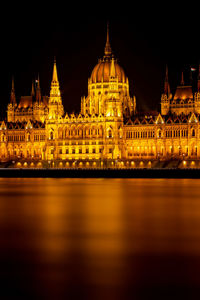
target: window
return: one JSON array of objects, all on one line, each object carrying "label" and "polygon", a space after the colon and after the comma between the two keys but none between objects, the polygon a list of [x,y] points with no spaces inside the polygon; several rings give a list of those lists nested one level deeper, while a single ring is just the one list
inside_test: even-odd
[{"label": "window", "polygon": [[108,137],[111,138],[112,138],[112,130],[110,128],[108,132]]}]

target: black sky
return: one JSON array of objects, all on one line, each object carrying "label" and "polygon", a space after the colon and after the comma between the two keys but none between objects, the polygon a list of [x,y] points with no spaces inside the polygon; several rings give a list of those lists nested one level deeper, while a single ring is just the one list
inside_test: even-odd
[{"label": "black sky", "polygon": [[26,5],[18,3],[7,3],[0,22],[1,28],[1,88],[0,103],[1,116],[5,110],[10,97],[11,79],[14,75],[16,93],[17,97],[30,94],[32,81],[39,75],[42,94],[49,95],[54,55],[56,56],[58,73],[65,111],[79,111],[81,96],[87,95],[88,78],[99,58],[103,57],[106,37],[106,25],[108,20],[110,25],[110,40],[112,49],[119,62],[129,79],[131,96],[136,95],[138,109],[154,110],[159,108],[160,96],[163,90],[166,63],[168,64],[169,72],[169,79],[172,91],[180,81],[182,69],[185,73],[185,82],[189,77],[189,69],[191,65],[197,67],[200,57],[199,31],[200,27],[197,12],[198,8],[187,6],[181,2],[176,2],[176,8],[174,2],[150,3],[141,2],[123,3],[116,2],[109,5],[103,2],[96,5],[94,1],[90,4],[75,2],[66,2],[66,6],[61,2],[39,2],[35,1]]}]

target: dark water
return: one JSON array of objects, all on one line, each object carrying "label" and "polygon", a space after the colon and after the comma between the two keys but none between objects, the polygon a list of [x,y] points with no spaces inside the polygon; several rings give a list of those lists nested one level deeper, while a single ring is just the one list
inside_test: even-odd
[{"label": "dark water", "polygon": [[41,179],[0,179],[0,299],[132,299],[200,299],[200,180],[192,179]]}]

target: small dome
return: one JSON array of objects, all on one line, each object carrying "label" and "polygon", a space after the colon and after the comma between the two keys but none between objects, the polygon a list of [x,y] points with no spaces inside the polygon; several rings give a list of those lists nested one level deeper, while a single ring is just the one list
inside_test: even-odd
[{"label": "small dome", "polygon": [[[101,82],[103,77],[103,82],[109,82],[111,69],[111,65],[112,61],[111,57],[104,57],[103,59],[99,61],[99,62],[94,68],[91,75],[91,79],[92,83]],[[118,82],[124,83],[125,81],[126,83],[126,78],[125,73],[122,67],[120,67],[116,60],[114,60],[115,74],[118,78]]]}]

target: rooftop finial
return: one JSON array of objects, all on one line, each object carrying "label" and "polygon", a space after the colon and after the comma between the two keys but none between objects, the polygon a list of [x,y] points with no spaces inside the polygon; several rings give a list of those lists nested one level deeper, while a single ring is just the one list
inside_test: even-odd
[{"label": "rooftop finial", "polygon": [[105,50],[104,49],[105,56],[109,56],[113,53],[112,52],[109,39],[109,24],[107,21],[107,37],[106,41]]}]

